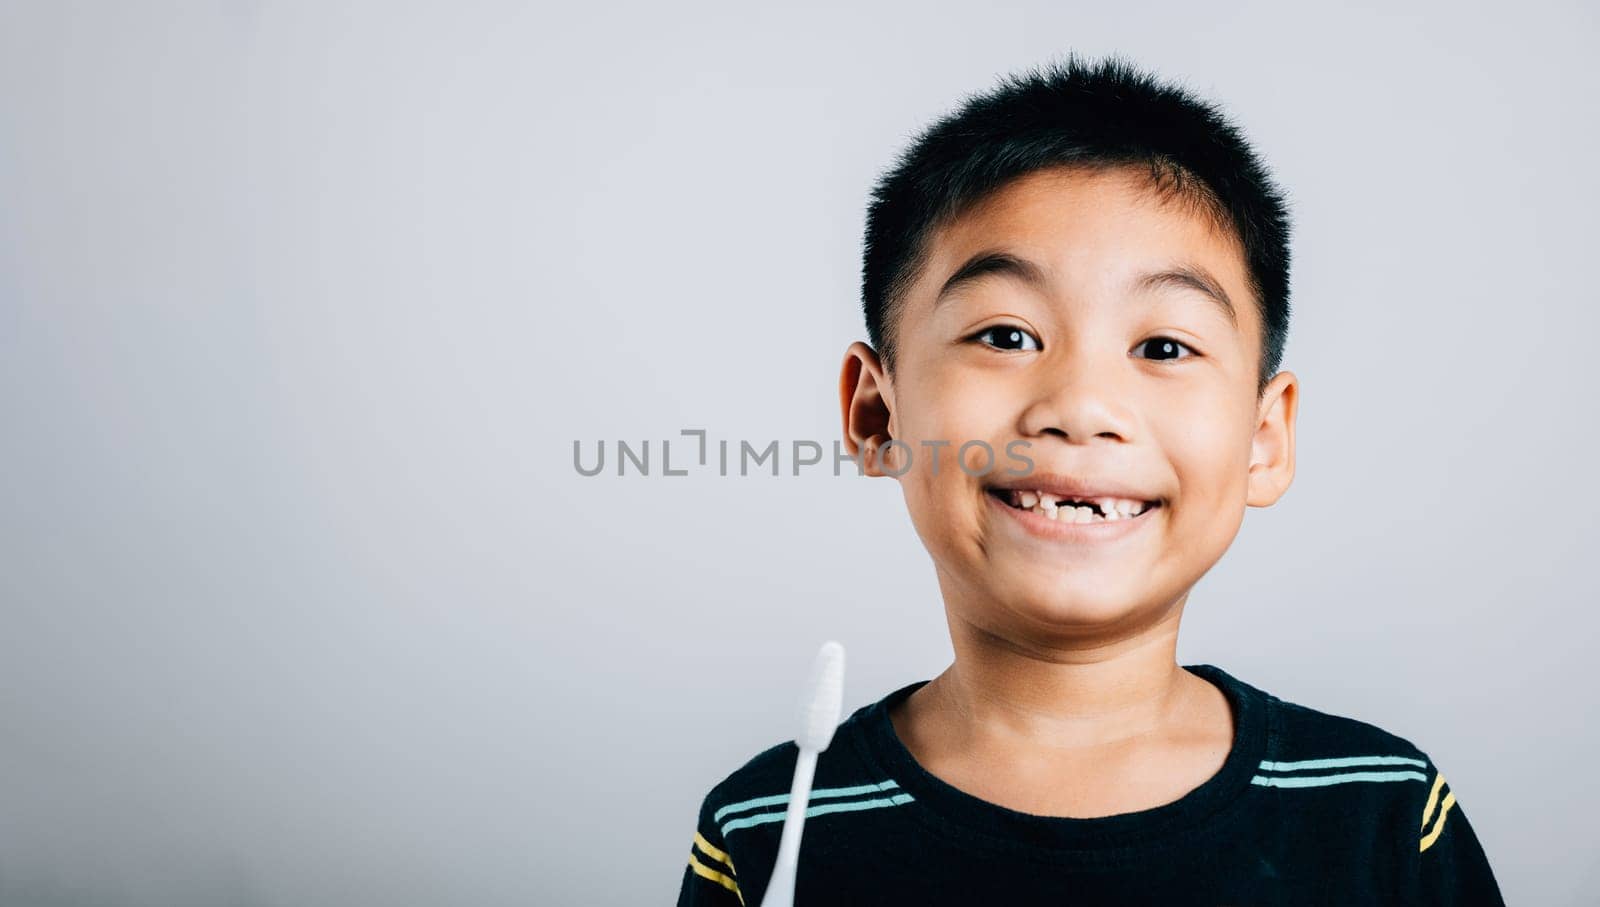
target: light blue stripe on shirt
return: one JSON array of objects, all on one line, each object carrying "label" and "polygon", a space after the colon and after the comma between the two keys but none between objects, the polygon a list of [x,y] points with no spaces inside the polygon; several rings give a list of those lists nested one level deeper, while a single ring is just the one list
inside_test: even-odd
[{"label": "light blue stripe on shirt", "polygon": [[[849,787],[821,788],[811,791],[810,800],[827,799],[855,796],[894,789],[899,786],[892,778],[883,782]],[[719,822],[727,815],[734,813],[756,808],[788,803],[790,794],[785,793],[746,800],[725,806],[717,810],[714,815],[714,821]]]},{"label": "light blue stripe on shirt", "polygon": [[1287,762],[1262,761],[1258,767],[1264,771],[1293,771],[1305,769],[1320,769],[1345,768],[1359,766],[1409,765],[1421,768],[1427,766],[1424,761],[1406,757],[1392,756],[1356,756],[1354,757],[1329,758]]},{"label": "light blue stripe on shirt", "polygon": [[1330,775],[1303,775],[1269,776],[1257,775],[1252,778],[1252,784],[1272,787],[1293,788],[1316,787],[1355,782],[1386,782],[1412,780],[1427,781],[1426,776],[1419,772],[1403,771],[1401,772],[1354,772]]},{"label": "light blue stripe on shirt", "polygon": [[[831,813],[867,810],[900,805],[914,800],[910,794],[900,793],[891,797],[822,804],[809,807],[805,813],[807,819],[817,816]],[[780,810],[775,812],[761,813],[730,821],[720,828],[725,838],[729,832],[756,825],[784,821],[787,810]]]}]

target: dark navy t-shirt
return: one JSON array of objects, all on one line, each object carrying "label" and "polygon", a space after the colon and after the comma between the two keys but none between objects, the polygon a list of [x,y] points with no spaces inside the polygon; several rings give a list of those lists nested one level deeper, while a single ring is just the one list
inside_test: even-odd
[{"label": "dark navy t-shirt", "polygon": [[[1492,870],[1455,794],[1429,757],[1406,740],[1366,723],[1282,701],[1209,664],[1185,668],[1221,688],[1233,709],[1235,734],[1229,754],[1218,773],[1176,801],[1147,810],[1095,818],[1048,817],[1019,812],[966,793],[924,770],[896,736],[888,711],[928,681],[911,683],[849,715],[818,762],[801,844],[795,892],[796,907],[832,905],[1075,905],[1079,904],[1306,905],[1397,904],[1504,905]],[[704,798],[679,892],[678,907],[759,907],[775,860],[798,749],[792,740],[767,749],[715,785]]]}]

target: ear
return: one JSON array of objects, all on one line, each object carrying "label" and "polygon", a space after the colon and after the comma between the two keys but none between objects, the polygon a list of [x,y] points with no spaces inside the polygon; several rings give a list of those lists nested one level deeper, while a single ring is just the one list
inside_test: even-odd
[{"label": "ear", "polygon": [[847,452],[863,464],[862,471],[870,476],[885,476],[879,451],[892,437],[893,388],[877,353],[865,343],[856,341],[847,349],[842,366],[839,383],[844,446]]},{"label": "ear", "polygon": [[1270,506],[1282,496],[1292,482],[1295,468],[1294,446],[1296,413],[1298,400],[1298,380],[1292,372],[1284,371],[1277,374],[1266,387],[1259,407],[1257,426],[1253,439],[1248,484],[1247,505],[1259,507]]}]

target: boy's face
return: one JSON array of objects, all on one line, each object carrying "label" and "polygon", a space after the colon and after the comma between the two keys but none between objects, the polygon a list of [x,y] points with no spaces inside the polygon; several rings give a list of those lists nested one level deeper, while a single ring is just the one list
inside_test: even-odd
[{"label": "boy's face", "polygon": [[[897,341],[893,375],[887,375],[870,347],[855,343],[847,355],[841,385],[847,441],[855,451],[899,440],[884,463],[899,479],[915,528],[935,560],[947,604],[980,628],[1073,636],[1136,627],[1164,617],[1233,542],[1246,508],[1275,502],[1292,480],[1296,379],[1281,371],[1257,400],[1261,322],[1237,239],[1179,201],[1162,200],[1135,172],[1053,169],[1020,177],[932,237],[927,262],[891,329]],[[1066,502],[1052,509],[1029,494],[1054,488],[1065,498],[1130,498],[1147,510],[1129,519],[1080,524]],[[1002,252],[1025,264],[996,267],[947,288],[945,283],[975,256]],[[1231,315],[1196,283],[1210,283],[1231,301]],[[958,447],[979,440],[995,454],[991,472],[982,446],[973,444],[958,462]],[[1033,466],[1007,455],[1008,443]]]}]

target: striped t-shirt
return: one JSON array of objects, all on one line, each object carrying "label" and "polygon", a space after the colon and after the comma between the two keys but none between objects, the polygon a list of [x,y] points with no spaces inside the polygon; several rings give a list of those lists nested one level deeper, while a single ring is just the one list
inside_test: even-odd
[{"label": "striped t-shirt", "polygon": [[[1174,802],[1145,810],[1097,818],[1044,817],[1011,810],[964,792],[924,770],[895,734],[888,710],[928,681],[911,683],[850,714],[818,761],[801,844],[795,891],[796,907],[902,904],[914,905],[1151,904],[1240,905],[1401,904],[1504,905],[1495,877],[1453,790],[1429,757],[1406,740],[1369,724],[1282,701],[1209,664],[1185,667],[1223,690],[1234,713],[1234,740],[1219,772]],[[768,748],[714,786],[704,798],[681,882],[678,907],[758,907],[773,869],[798,750],[792,741]]]}]

